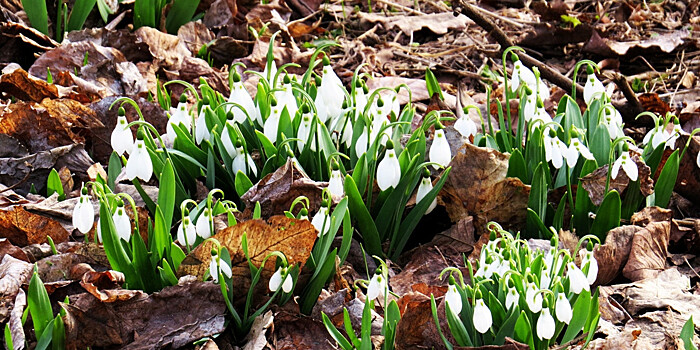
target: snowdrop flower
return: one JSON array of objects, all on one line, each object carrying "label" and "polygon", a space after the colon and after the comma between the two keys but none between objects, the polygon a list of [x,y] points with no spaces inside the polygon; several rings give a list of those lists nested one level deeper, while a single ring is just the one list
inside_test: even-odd
[{"label": "snowdrop flower", "polygon": [[273,97],[270,102],[271,108],[270,116],[265,120],[263,128],[263,133],[271,142],[275,143],[277,139],[278,128],[281,114],[283,106],[279,105],[276,99]]},{"label": "snowdrop flower", "polygon": [[568,270],[567,275],[570,281],[570,291],[572,291],[576,294],[580,294],[582,290],[590,291],[590,286],[587,277],[573,262],[569,262],[567,265]]},{"label": "snowdrop flower", "polygon": [[308,210],[305,208],[301,208],[299,214],[299,220],[305,220],[309,221],[308,214]]},{"label": "snowdrop flower", "polygon": [[[272,276],[269,281],[269,285],[268,286],[271,291],[276,292],[281,286],[284,293],[289,293],[292,291],[293,283],[293,279],[291,273],[289,273],[288,268],[280,266]],[[284,275],[284,283],[282,279]]]},{"label": "snowdrop flower", "polygon": [[225,260],[221,259],[216,255],[213,254],[211,259],[210,264],[209,272],[211,276],[214,283],[218,283],[219,272],[228,278],[232,278],[232,272],[231,268]]},{"label": "snowdrop flower", "polygon": [[369,300],[373,300],[380,296],[383,298],[386,294],[388,286],[386,281],[379,268],[377,270],[371,279],[369,285],[367,289],[367,297]]},{"label": "snowdrop flower", "polygon": [[597,261],[594,256],[593,251],[593,246],[590,242],[584,254],[581,265],[584,267],[589,266],[586,274],[587,280],[590,285],[594,284],[597,278],[598,270],[599,270]]},{"label": "snowdrop flower", "polygon": [[197,144],[201,144],[201,142],[205,141],[210,139],[210,132],[207,126],[206,121],[206,113],[213,113],[210,106],[207,98],[203,99],[203,104],[198,115],[195,126],[195,139]]},{"label": "snowdrop flower", "polygon": [[332,165],[332,170],[330,176],[328,187],[331,194],[335,196],[342,197],[345,195],[344,188],[344,179],[339,167],[338,161],[333,160]]},{"label": "snowdrop flower", "polygon": [[[250,94],[242,83],[240,74],[237,71],[233,73],[233,82],[231,92],[227,102],[237,103],[240,107],[231,105],[227,106],[227,112],[233,112],[233,119],[238,123],[242,123],[249,117],[253,120],[261,121],[261,117]],[[246,114],[247,111],[248,117]]]},{"label": "snowdrop flower", "polygon": [[700,168],[700,153],[699,151],[696,159],[696,163],[699,168]]},{"label": "snowdrop flower", "polygon": [[[379,133],[382,128],[390,122],[391,114],[391,106],[384,102],[381,96],[375,100],[375,103],[370,110],[370,114],[372,118],[372,122],[370,126],[369,141],[370,144],[374,142],[377,137],[380,137],[380,145],[384,146],[393,133],[392,127],[387,127],[383,130],[381,136]],[[382,137],[386,134],[386,138]]]},{"label": "snowdrop flower", "polygon": [[228,111],[226,123],[221,134],[221,140],[224,147],[228,155],[233,158],[238,154],[235,146],[232,141],[231,135],[229,131],[229,127],[233,128],[234,124],[234,117],[233,113],[229,112]]},{"label": "snowdrop flower", "polygon": [[387,149],[384,157],[377,167],[377,184],[381,191],[384,191],[391,187],[394,188],[399,184],[401,177],[401,170],[397,155],[395,153],[392,140],[388,140],[386,145]]},{"label": "snowdrop flower", "polygon": [[583,96],[586,103],[586,105],[590,105],[593,99],[596,95],[605,94],[605,86],[600,82],[596,76],[592,67],[589,65],[587,69],[588,75],[583,91],[584,90]]},{"label": "snowdrop flower", "polygon": [[368,101],[367,95],[369,91],[367,86],[361,79],[357,79],[355,86],[355,104],[356,114],[359,115],[363,114]]},{"label": "snowdrop flower", "polygon": [[136,141],[133,148],[132,153],[129,158],[126,165],[126,175],[129,180],[134,181],[137,177],[147,183],[150,179],[153,172],[153,166],[150,157],[143,140],[140,136]]},{"label": "snowdrop flower", "polygon": [[322,123],[326,123],[331,118],[337,118],[341,112],[345,94],[341,80],[337,76],[330,65],[330,61],[327,56],[324,56],[323,61],[323,71],[321,83],[318,87],[316,98],[314,102],[318,110],[318,114],[319,119]]},{"label": "snowdrop flower", "polygon": [[293,89],[291,83],[291,79],[286,73],[283,79],[283,84],[281,90],[274,93],[276,98],[279,105],[280,115],[285,106],[289,114],[290,118],[294,118],[298,109],[297,101],[293,93]]},{"label": "snowdrop flower", "polygon": [[327,200],[323,200],[321,206],[318,211],[314,216],[311,221],[312,224],[317,231],[317,235],[319,238],[322,234],[324,235],[330,231],[330,223],[329,210],[330,204]]},{"label": "snowdrop flower", "polygon": [[477,132],[477,126],[475,122],[469,117],[463,113],[459,113],[459,110],[457,114],[461,114],[457,120],[454,124],[454,128],[461,134],[463,138],[467,141],[469,140],[470,136],[475,136]]},{"label": "snowdrop flower", "polygon": [[187,246],[191,246],[195,244],[197,234],[195,225],[191,221],[189,217],[189,211],[185,210],[183,213],[183,218],[181,223],[178,227],[177,232],[177,240],[180,245]]},{"label": "snowdrop flower", "polygon": [[573,168],[577,163],[579,156],[580,155],[589,160],[595,159],[593,155],[583,143],[576,137],[571,139],[571,140],[565,156],[569,168]]},{"label": "snowdrop flower", "polygon": [[210,209],[205,207],[202,212],[197,219],[195,227],[197,233],[202,239],[206,239],[212,236],[213,232],[212,231],[212,225],[213,218]]},{"label": "snowdrop flower", "polygon": [[608,131],[612,141],[620,137],[624,137],[624,133],[622,128],[623,124],[622,118],[619,112],[613,106],[608,104],[603,111],[603,123]]},{"label": "snowdrop flower", "polygon": [[551,270],[550,266],[545,263],[541,272],[540,277],[540,281],[539,288],[542,289],[548,289],[551,281]]},{"label": "snowdrop flower", "polygon": [[535,313],[539,312],[542,308],[542,295],[538,291],[534,282],[528,282],[526,292],[526,302],[531,312]]},{"label": "snowdrop flower", "polygon": [[671,138],[671,134],[664,129],[662,125],[657,125],[648,132],[645,136],[642,142],[645,145],[650,143],[654,149],[658,147],[669,139]]},{"label": "snowdrop flower", "polygon": [[[300,153],[303,150],[308,140],[311,127],[311,122],[313,118],[310,108],[308,104],[303,104],[301,108],[302,112],[301,119],[297,132],[297,138],[302,141],[297,141],[297,146]],[[310,150],[316,151],[316,139],[312,137]]]},{"label": "snowdrop flower", "polygon": [[128,122],[126,118],[124,108],[120,107],[118,111],[117,123],[111,135],[111,146],[121,157],[125,152],[131,154],[132,149],[134,141],[134,139],[130,129],[128,127]]},{"label": "snowdrop flower", "polygon": [[542,101],[538,96],[536,104],[536,108],[532,116],[531,121],[541,120],[545,123],[549,123],[553,121],[551,117],[544,107]]},{"label": "snowdrop flower", "polygon": [[559,293],[557,296],[557,300],[555,304],[555,313],[558,320],[564,323],[569,324],[572,317],[572,309],[570,304],[563,293]]},{"label": "snowdrop flower", "polygon": [[544,139],[545,153],[546,159],[549,163],[551,161],[555,168],[560,169],[563,165],[564,156],[567,152],[567,147],[557,136],[555,131],[548,127],[544,130]]},{"label": "snowdrop flower", "polygon": [[[372,133],[372,128],[371,124],[359,131],[360,135],[355,143],[355,152],[357,157],[359,158],[367,152],[369,140],[368,135]],[[369,133],[367,129],[367,128],[369,128]]]},{"label": "snowdrop flower", "polygon": [[489,308],[485,304],[482,298],[479,297],[476,301],[473,312],[473,323],[475,328],[479,333],[483,334],[487,332],[490,328],[492,324],[492,316]]},{"label": "snowdrop flower", "polygon": [[236,174],[240,171],[246,174],[252,174],[257,177],[257,168],[250,154],[244,151],[241,140],[236,140],[236,155],[232,162],[232,171]]},{"label": "snowdrop flower", "polygon": [[74,227],[78,229],[81,233],[85,234],[89,232],[92,228],[94,223],[94,219],[95,213],[86,187],[82,187],[81,191],[81,195],[73,211],[72,219],[72,223]]},{"label": "snowdrop flower", "polygon": [[277,68],[276,63],[273,59],[269,64],[269,66],[266,64],[265,68],[262,75],[263,75],[268,82],[271,87],[275,87],[276,83],[274,79],[277,74]]},{"label": "snowdrop flower", "polygon": [[192,120],[190,115],[187,109],[187,96],[183,93],[180,97],[179,103],[176,108],[170,108],[170,115],[166,129],[166,133],[167,137],[170,141],[174,141],[177,135],[174,129],[174,125],[178,125],[182,124],[187,130],[191,129]]},{"label": "snowdrop flower", "polygon": [[430,148],[429,153],[429,160],[434,163],[438,163],[432,165],[434,169],[439,169],[440,167],[444,167],[448,166],[451,160],[451,150],[448,142],[445,136],[444,131],[444,127],[438,122],[435,127],[436,129],[434,135],[433,142]]},{"label": "snowdrop flower", "polygon": [[517,305],[520,297],[515,287],[511,285],[511,286],[508,287],[508,292],[507,292],[505,305],[507,310],[509,310],[513,307]]},{"label": "snowdrop flower", "polygon": [[131,225],[129,217],[125,213],[124,203],[120,201],[118,204],[116,212],[114,213],[112,217],[116,231],[117,236],[128,243],[131,236]]},{"label": "snowdrop flower", "polygon": [[528,68],[524,66],[517,56],[518,55],[513,54],[512,57],[514,59],[513,66],[513,73],[511,78],[510,87],[511,91],[515,91],[523,84],[529,87],[533,87],[537,86],[537,80],[534,73]]},{"label": "snowdrop flower", "polygon": [[550,309],[545,304],[538,318],[536,327],[537,335],[539,339],[550,339],[553,337],[555,330],[555,323],[554,319],[550,313]]},{"label": "snowdrop flower", "polygon": [[446,304],[450,307],[451,312],[458,318],[460,313],[462,309],[462,298],[457,289],[455,284],[454,277],[450,276],[447,293],[445,295],[445,300]]},{"label": "snowdrop flower", "polygon": [[636,163],[632,160],[630,155],[628,151],[624,151],[614,163],[612,167],[611,174],[613,179],[617,179],[618,174],[621,167],[627,175],[631,181],[636,181],[638,178],[638,169]]},{"label": "snowdrop flower", "polygon": [[[432,182],[430,176],[430,171],[426,168],[424,168],[422,178],[416,193],[416,203],[420,203],[425,197],[433,188]],[[425,213],[425,214],[429,214],[435,208],[437,203],[436,198],[434,198],[432,202],[429,206]]]},{"label": "snowdrop flower", "polygon": [[670,134],[670,136],[666,143],[666,146],[673,150],[675,149],[676,140],[678,139],[680,135],[684,132],[681,127],[679,121],[677,117],[673,117],[673,129]]}]

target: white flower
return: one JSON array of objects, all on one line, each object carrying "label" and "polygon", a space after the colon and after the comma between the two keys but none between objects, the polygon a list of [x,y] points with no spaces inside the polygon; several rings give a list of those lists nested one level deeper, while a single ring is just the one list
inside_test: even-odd
[{"label": "white flower", "polygon": [[700,168],[700,152],[698,152],[698,154],[696,158],[696,163],[699,168]]},{"label": "white flower", "polygon": [[579,155],[581,155],[585,158],[591,160],[595,159],[591,152],[588,149],[578,138],[572,138],[569,146],[566,153],[565,157],[567,161],[567,165],[571,168],[575,167],[578,159]]},{"label": "white flower", "polygon": [[492,324],[492,316],[490,310],[484,303],[483,299],[479,298],[481,299],[477,299],[473,312],[473,323],[475,328],[479,333],[483,334],[487,332],[490,328]]},{"label": "white flower", "polygon": [[206,121],[206,117],[207,111],[211,113],[211,109],[208,103],[205,102],[201,109],[195,124],[195,135],[196,143],[199,144],[205,140],[209,141],[210,137],[210,132],[207,126]]},{"label": "white flower", "polygon": [[588,282],[587,277],[576,265],[571,262],[567,264],[568,271],[567,276],[570,282],[570,291],[572,291],[576,294],[580,294],[582,290],[590,291],[590,286]]},{"label": "white flower", "polygon": [[197,233],[195,227],[192,223],[189,217],[185,216],[182,221],[177,230],[177,239],[178,243],[184,246],[192,246],[195,242]]},{"label": "white flower", "polygon": [[277,73],[277,68],[276,63],[273,59],[270,63],[269,71],[266,63],[266,65],[263,72],[263,76],[268,82],[271,87],[273,87],[277,84],[274,80],[275,76]]},{"label": "white flower", "polygon": [[233,158],[238,154],[236,148],[233,143],[231,136],[229,132],[229,127],[233,127],[234,120],[227,120],[226,123],[221,134],[221,140],[224,147],[228,155]]},{"label": "white flower", "polygon": [[619,112],[614,107],[610,106],[604,109],[603,122],[607,129],[611,139],[614,140],[620,137],[624,137],[624,133],[622,128],[623,124],[623,120]]},{"label": "white flower", "polygon": [[128,123],[127,118],[123,115],[118,116],[116,125],[111,135],[111,146],[121,157],[125,152],[131,154],[131,150],[133,146],[134,140],[131,130],[127,127]]},{"label": "white flower", "polygon": [[261,123],[261,117],[257,108],[256,107],[252,98],[244,86],[242,82],[238,81],[233,83],[231,93],[227,102],[237,103],[240,107],[232,105],[227,105],[227,112],[232,111],[234,116],[234,120],[238,123],[242,123],[247,119],[246,112],[252,120],[256,120]]},{"label": "white flower", "polygon": [[117,236],[128,243],[131,236],[131,225],[129,217],[126,215],[125,210],[123,206],[119,206],[115,212],[112,217],[116,231]]},{"label": "white flower", "polygon": [[146,182],[150,180],[153,172],[153,166],[150,157],[143,140],[137,140],[134,145],[132,152],[127,162],[126,169],[126,175],[129,180],[132,181],[137,178],[137,177]]},{"label": "white flower", "polygon": [[462,137],[468,140],[470,136],[476,135],[477,131],[477,127],[476,123],[467,116],[463,115],[454,123],[454,127],[462,136]]},{"label": "white flower", "polygon": [[515,287],[509,287],[508,289],[508,293],[507,293],[505,305],[507,310],[510,310],[513,306],[518,305],[518,302],[520,297]]},{"label": "white flower", "polygon": [[[355,93],[355,107],[357,115],[362,115],[366,106],[368,102],[367,95],[365,91],[363,90],[365,89],[364,84],[361,88],[356,86]],[[359,80],[358,79],[358,84],[360,84]]]},{"label": "white flower", "polygon": [[555,310],[556,316],[558,320],[564,323],[569,324],[572,317],[572,309],[570,304],[563,293],[559,293],[557,296],[557,300],[555,306]]},{"label": "white flower", "polygon": [[314,216],[311,221],[312,225],[316,228],[317,232],[317,236],[319,237],[323,234],[324,235],[330,231],[330,220],[328,210],[326,206],[322,204],[318,211]]},{"label": "white flower", "polygon": [[541,272],[540,277],[540,281],[539,288],[542,289],[548,289],[549,286],[551,281],[551,271],[549,266],[545,263]]},{"label": "white flower", "polygon": [[387,288],[387,282],[384,278],[380,273],[375,273],[371,279],[369,285],[367,289],[367,297],[369,300],[373,300],[380,296],[383,298],[385,295]]},{"label": "white flower", "polygon": [[676,140],[678,139],[680,135],[684,133],[679,123],[675,123],[678,121],[674,119],[674,124],[673,129],[670,134],[670,136],[666,143],[666,146],[673,150],[675,149]]},{"label": "white flower", "polygon": [[213,220],[209,208],[204,208],[202,212],[197,219],[195,227],[197,233],[201,238],[206,239],[212,236],[213,232],[212,231],[212,225],[210,224]]},{"label": "white flower", "polygon": [[520,60],[513,62],[513,73],[511,79],[511,83],[510,87],[511,91],[515,91],[519,88],[521,83],[533,89],[537,86],[537,81],[536,77],[532,71],[528,68],[524,66]]},{"label": "white flower", "polygon": [[586,276],[589,284],[594,284],[597,278],[598,270],[599,270],[597,261],[594,256],[593,252],[587,250],[582,261],[582,266],[586,266],[588,263],[588,268]]},{"label": "white flower", "polygon": [[391,187],[394,188],[399,184],[401,177],[401,171],[400,164],[393,148],[389,148],[386,152],[383,159],[379,164],[377,168],[377,175],[376,177],[378,186],[382,192]]},{"label": "white flower", "polygon": [[275,143],[277,139],[278,127],[279,125],[282,108],[279,104],[272,104],[271,109],[270,116],[265,120],[263,128],[263,132],[266,137],[273,143]]},{"label": "white flower", "polygon": [[658,147],[665,142],[671,138],[671,134],[669,133],[659,125],[649,131],[645,136],[642,143],[645,144],[649,144],[649,141],[654,149]]},{"label": "white flower", "polygon": [[586,103],[586,105],[590,105],[593,99],[596,95],[605,94],[605,87],[598,79],[594,74],[589,74],[584,87],[584,100]]},{"label": "white flower", "polygon": [[186,102],[179,102],[176,108],[170,108],[170,117],[168,121],[166,128],[166,133],[169,140],[174,141],[177,135],[175,131],[173,126],[181,124],[188,130],[192,129],[191,128],[192,120],[190,115],[188,111]]},{"label": "white flower", "polygon": [[321,84],[318,88],[316,99],[314,101],[318,111],[319,120],[323,123],[327,122],[329,118],[334,119],[340,115],[345,94],[341,80],[337,76],[330,65],[331,64],[324,64]]},{"label": "white flower", "polygon": [[537,335],[539,339],[550,339],[553,337],[555,329],[555,322],[553,317],[551,316],[549,308],[543,308],[538,318],[537,323]]},{"label": "white flower", "polygon": [[[225,277],[232,278],[232,272],[231,268],[225,260],[216,258],[218,257],[213,255],[210,264],[209,272],[214,282],[218,284],[219,272],[221,272]],[[217,265],[217,259],[219,263]]]},{"label": "white flower", "polygon": [[[282,87],[280,91],[275,91],[275,98],[277,98],[280,115],[285,106],[286,107],[290,117],[293,119],[298,109],[297,101],[293,94],[293,89],[291,83],[285,82]],[[285,77],[285,81],[290,78]]]},{"label": "white flower", "polygon": [[432,165],[434,169],[439,169],[440,166],[445,167],[450,164],[451,158],[451,150],[448,142],[446,139],[443,128],[435,131],[433,142],[430,148],[429,155],[429,160],[437,164]]},{"label": "white flower", "polygon": [[342,197],[345,195],[344,188],[344,179],[340,170],[336,169],[331,171],[328,187],[332,195]]},{"label": "white flower", "polygon": [[[357,157],[359,158],[364,154],[365,154],[368,148],[368,142],[369,142],[367,130],[359,130],[360,134],[356,142],[355,143],[355,152]],[[370,127],[370,133],[371,131],[371,125]]]},{"label": "white flower", "polygon": [[636,163],[632,160],[628,151],[626,151],[621,153],[620,157],[613,163],[611,174],[613,179],[617,178],[619,171],[621,167],[627,175],[631,181],[636,181],[638,178],[638,169]]},{"label": "white flower", "polygon": [[[270,279],[268,287],[271,291],[276,292],[281,286],[284,293],[290,293],[292,289],[293,285],[293,281],[292,274],[288,273],[288,269],[280,266],[273,275]],[[282,280],[283,275],[287,275],[286,276],[283,283]]]},{"label": "white flower", "polygon": [[[433,188],[432,183],[428,172],[428,176],[423,176],[420,184],[417,190],[416,197],[416,203],[420,203],[423,199]],[[429,214],[435,208],[437,203],[436,198],[434,198],[432,202],[424,214]]]},{"label": "white flower", "polygon": [[539,312],[542,308],[542,297],[541,293],[538,293],[536,286],[533,282],[529,282],[526,291],[526,301],[529,308],[531,312],[535,313]]},{"label": "white flower", "polygon": [[555,168],[560,169],[563,165],[564,156],[567,152],[567,147],[556,135],[552,136],[550,135],[549,128],[547,128],[544,133],[544,137],[545,155],[547,161],[551,161]]},{"label": "white flower", "polygon": [[445,295],[445,301],[447,305],[449,305],[451,311],[458,319],[460,313],[462,309],[462,298],[454,284],[449,284],[447,293]]},{"label": "white flower", "polygon": [[[251,155],[245,152],[242,146],[236,148],[237,154],[234,158],[232,162],[232,169],[235,175],[240,171],[245,174],[249,174],[251,173],[255,176],[257,176],[257,168],[254,161],[251,156]],[[247,161],[247,168],[251,171],[247,173],[246,165]]]},{"label": "white flower", "polygon": [[[297,141],[297,144],[299,152],[303,150],[308,139],[311,128],[311,121],[313,117],[310,112],[302,114],[301,120],[297,132],[297,138],[302,141]],[[312,138],[310,150],[316,151],[316,145],[315,138]]]},{"label": "white flower", "polygon": [[78,229],[81,233],[85,234],[89,232],[92,228],[94,223],[94,209],[91,202],[89,195],[86,193],[80,196],[78,201],[76,205],[73,210],[72,221],[73,226]]}]

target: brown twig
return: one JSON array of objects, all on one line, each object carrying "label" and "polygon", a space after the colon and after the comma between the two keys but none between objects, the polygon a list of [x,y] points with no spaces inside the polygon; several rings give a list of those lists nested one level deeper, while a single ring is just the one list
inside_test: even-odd
[{"label": "brown twig", "polygon": [[[501,46],[501,52],[509,47],[514,46],[514,44],[507,36],[503,30],[492,21],[484,15],[466,0],[458,0],[456,6],[453,7],[455,15],[464,14],[489,33]],[[541,77],[553,83],[566,91],[571,91],[574,85],[573,81],[565,76],[549,67],[533,57],[525,53],[518,53],[519,56],[524,65],[531,68],[536,66],[540,71]],[[584,90],[580,85],[576,84],[577,94],[582,95]]]},{"label": "brown twig", "polygon": [[628,112],[623,114],[623,118],[625,122],[629,122],[635,119],[627,120],[630,118],[634,118],[640,113],[644,111],[644,109],[630,85],[626,77],[619,73],[615,72],[606,72],[605,76],[613,81],[627,99],[628,103],[625,110]]}]

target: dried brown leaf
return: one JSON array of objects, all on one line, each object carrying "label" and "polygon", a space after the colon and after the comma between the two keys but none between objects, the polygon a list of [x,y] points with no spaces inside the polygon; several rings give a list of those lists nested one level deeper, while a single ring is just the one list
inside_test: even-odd
[{"label": "dried brown leaf", "polygon": [[275,340],[276,349],[294,350],[295,349],[322,349],[331,348],[335,343],[322,323],[317,319],[288,312],[280,312],[275,316],[274,327],[274,335],[271,340]]},{"label": "dried brown leaf", "polygon": [[96,298],[103,302],[110,303],[117,301],[130,299],[134,293],[130,290],[117,289],[125,282],[125,277],[121,272],[110,270],[102,272],[90,271],[85,272],[81,277],[80,284],[82,287]]},{"label": "dried brown leaf", "polygon": [[17,259],[9,255],[5,255],[0,264],[0,323],[6,323],[11,315],[15,298],[21,289],[22,285],[28,283],[32,270],[32,265],[25,261]]},{"label": "dried brown leaf", "polygon": [[633,214],[630,221],[634,225],[641,226],[645,226],[652,222],[671,221],[673,214],[672,210],[658,207],[654,206],[655,207],[646,207],[639,211]]},{"label": "dried brown leaf", "polygon": [[40,102],[45,98],[54,99],[60,97],[56,86],[45,81],[31,76],[23,69],[19,68],[9,72],[3,69],[3,73],[0,77],[0,92],[13,96],[20,100],[27,101]]},{"label": "dried brown leaf", "polygon": [[636,281],[656,276],[659,272],[664,270],[666,266],[665,262],[668,254],[668,247],[670,232],[670,222],[654,222],[646,226],[643,230],[636,232],[632,240],[630,253],[628,261],[623,270],[623,275],[632,281]]},{"label": "dried brown leaf", "polygon": [[[696,204],[700,204],[700,172],[696,161],[698,158],[698,154],[700,151],[700,136],[694,136],[690,142],[686,152],[687,153],[680,162],[678,176],[674,190],[691,201]],[[681,135],[677,141],[676,146],[681,147],[687,143],[689,135]],[[700,214],[691,215],[697,218]]]},{"label": "dried brown leaf", "polygon": [[618,277],[628,260],[632,246],[632,239],[635,234],[643,229],[642,227],[631,225],[614,228],[608,232],[604,244],[598,246],[594,251],[594,256],[598,262],[599,268],[598,276],[596,282],[600,285],[606,285]]},{"label": "dried brown leaf", "polygon": [[5,255],[9,255],[15,258],[20,260],[29,262],[30,261],[26,254],[23,250],[18,247],[14,245],[6,238],[0,238],[0,260],[1,262]]},{"label": "dried brown leaf", "polygon": [[439,35],[447,34],[451,30],[459,31],[467,29],[467,25],[474,22],[465,15],[454,16],[451,12],[443,12],[430,14],[411,16],[404,15],[388,16],[377,14],[360,12],[358,15],[361,21],[365,21],[371,23],[381,23],[385,30],[391,30],[395,28],[401,30],[404,34],[409,36],[416,32],[425,28]]},{"label": "dried brown leaf", "polygon": [[[608,173],[608,165],[604,165],[591,173],[581,178],[581,187],[587,191],[590,199],[595,205],[599,206],[605,197],[606,193],[606,185]],[[644,162],[639,154],[631,152],[632,159],[637,164],[638,172],[638,181],[640,181],[640,191],[643,195],[647,196],[653,193],[654,180],[651,177],[651,169]],[[611,178],[609,184],[609,190],[615,190],[621,194],[627,189],[630,179],[624,171],[619,171],[616,179]]]},{"label": "dried brown leaf", "polygon": [[50,218],[29,212],[19,205],[7,210],[0,210],[0,230],[6,238],[15,245],[20,246],[24,246],[37,243],[45,243],[47,240],[46,236],[50,236],[56,244],[68,240],[69,233],[62,227],[60,223]]}]

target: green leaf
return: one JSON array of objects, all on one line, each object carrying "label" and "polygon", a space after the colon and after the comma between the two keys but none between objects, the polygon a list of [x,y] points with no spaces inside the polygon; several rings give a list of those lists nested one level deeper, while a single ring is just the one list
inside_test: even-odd
[{"label": "green leaf", "polygon": [[112,9],[106,4],[105,0],[97,0],[97,4],[98,10],[101,16],[104,23],[108,23],[108,16],[113,13]]},{"label": "green leaf", "polygon": [[6,323],[4,334],[5,345],[6,349],[14,349],[14,344],[10,327],[9,328],[9,323]]},{"label": "green leaf", "polygon": [[39,337],[39,333],[35,331],[37,335],[37,340],[38,338],[37,344],[34,350],[43,350],[47,349],[51,342],[53,337],[54,319],[52,318],[45,328],[44,328]]},{"label": "green leaf", "polygon": [[169,285],[173,286],[178,284],[178,280],[175,274],[170,265],[166,259],[163,259],[161,264],[158,268],[160,276],[161,279]]},{"label": "green leaf", "polygon": [[68,32],[76,30],[81,30],[88,16],[96,4],[96,0],[76,0],[71,11],[65,30]]},{"label": "green leaf", "polygon": [[514,339],[521,342],[529,345],[531,349],[534,349],[534,343],[531,324],[525,312],[526,311],[521,311],[520,315],[517,320],[515,325],[514,332]]},{"label": "green leaf", "polygon": [[560,343],[565,344],[572,340],[580,333],[586,322],[591,302],[591,296],[590,291],[583,290],[579,295],[573,307],[573,316]]},{"label": "green leaf", "polygon": [[335,263],[337,251],[337,247],[329,254],[321,266],[318,270],[318,274],[310,281],[308,283],[304,289],[302,295],[302,301],[300,307],[301,312],[308,315],[312,310],[323,287],[335,271]]},{"label": "green leaf", "polygon": [[191,20],[199,4],[200,0],[173,0],[172,5],[168,14],[166,17],[166,22],[165,24],[167,32],[171,34],[176,35],[180,27]]},{"label": "green leaf", "polygon": [[593,234],[600,238],[601,242],[604,241],[608,231],[619,226],[620,226],[621,212],[621,200],[618,192],[614,190],[606,195],[599,209],[591,227],[591,234]]},{"label": "green leaf", "polygon": [[524,158],[520,150],[515,149],[511,155],[509,159],[509,164],[508,168],[507,177],[513,177],[518,178],[524,183],[528,183],[528,172],[526,163]]},{"label": "green leaf", "polygon": [[37,272],[35,271],[30,281],[28,291],[27,300],[29,312],[31,314],[34,328],[37,338],[44,334],[44,332],[48,325],[54,319],[52,309],[49,297],[45,287]]},{"label": "green leaf", "polygon": [[383,255],[379,233],[376,227],[373,219],[366,207],[352,177],[347,174],[345,181],[344,186],[347,197],[349,200],[349,206],[352,217],[356,220],[357,226],[361,234],[368,252],[372,255],[382,256]]},{"label": "green leaf", "polygon": [[332,322],[324,312],[322,312],[322,317],[323,323],[333,339],[337,342],[340,347],[345,350],[350,350],[354,349],[352,345],[338,330],[333,324]]},{"label": "green leaf", "polygon": [[107,183],[110,189],[113,191],[115,190],[115,183],[116,179],[121,172],[123,167],[121,158],[114,150],[109,158],[108,169],[108,176]]},{"label": "green leaf", "polygon": [[158,205],[162,211],[164,222],[164,226],[169,229],[171,227],[175,208],[175,175],[172,162],[169,158],[165,163],[165,165],[159,177],[159,183],[160,187],[158,193]]},{"label": "green leaf", "polygon": [[501,325],[499,330],[494,339],[494,344],[501,345],[505,343],[505,337],[513,338],[516,323],[519,318],[520,314],[519,308],[516,304],[512,313],[506,319]]},{"label": "green leaf", "polygon": [[667,160],[662,169],[654,189],[655,197],[654,205],[665,209],[669,204],[673,189],[675,185],[679,169],[679,150],[675,150]]},{"label": "green leaf", "polygon": [[468,332],[463,323],[459,318],[455,316],[449,305],[450,304],[445,303],[446,317],[449,328],[458,345],[463,346],[473,346],[474,344]]},{"label": "green leaf", "polygon": [[433,318],[433,320],[436,325],[438,332],[439,335],[443,342],[445,346],[448,350],[453,350],[453,346],[447,339],[444,335],[442,331],[437,313],[437,308],[434,296],[431,293],[430,297],[431,303],[431,310]]},{"label": "green leaf", "polygon": [[[589,212],[593,211],[594,205],[590,199],[587,191],[580,186],[576,192],[575,205],[573,212],[573,226],[579,235],[584,235],[590,233],[590,226],[592,222],[588,215]],[[586,160],[583,165],[581,170],[580,177],[590,174],[598,168],[597,162],[594,160]]]},{"label": "green leaf", "polygon": [[62,350],[66,349],[65,334],[65,325],[62,318],[60,314],[55,317],[54,321],[54,325],[52,333],[52,339],[51,344],[53,350]]},{"label": "green leaf", "polygon": [[440,100],[444,100],[444,95],[443,97],[442,91],[436,78],[434,74],[430,69],[431,68],[426,68],[425,77],[428,93],[431,98],[436,94],[440,95],[439,96]]},{"label": "green leaf", "polygon": [[[541,222],[546,216],[548,186],[544,167],[548,167],[548,163],[540,163],[536,169],[532,179],[531,189],[528,201],[528,208],[532,210],[540,219]],[[528,215],[527,224],[527,231],[531,233],[539,230],[539,223],[535,220],[533,221],[534,216]],[[541,232],[540,235],[546,235],[546,232]]]},{"label": "green leaf", "polygon": [[22,0],[22,6],[25,11],[28,18],[33,28],[37,29],[37,30],[46,35],[49,35],[48,26],[48,17],[47,8],[45,0]]},{"label": "green leaf", "polygon": [[692,315],[684,325],[680,333],[680,339],[683,341],[685,350],[697,350],[697,348],[693,342],[693,339],[695,331]]},{"label": "green leaf", "polygon": [[63,187],[59,176],[57,171],[53,167],[48,177],[47,184],[47,197],[52,195],[54,193],[58,193],[58,197],[59,201],[65,200],[65,195]]},{"label": "green leaf", "polygon": [[592,138],[590,139],[588,143],[590,150],[598,164],[609,164],[610,160],[610,154],[611,144],[610,137],[609,133],[607,129],[604,124],[599,124],[596,128]]},{"label": "green leaf", "polygon": [[235,186],[236,192],[240,198],[241,197],[248,191],[248,190],[254,186],[254,185],[250,179],[243,172],[239,170],[235,177]]}]

